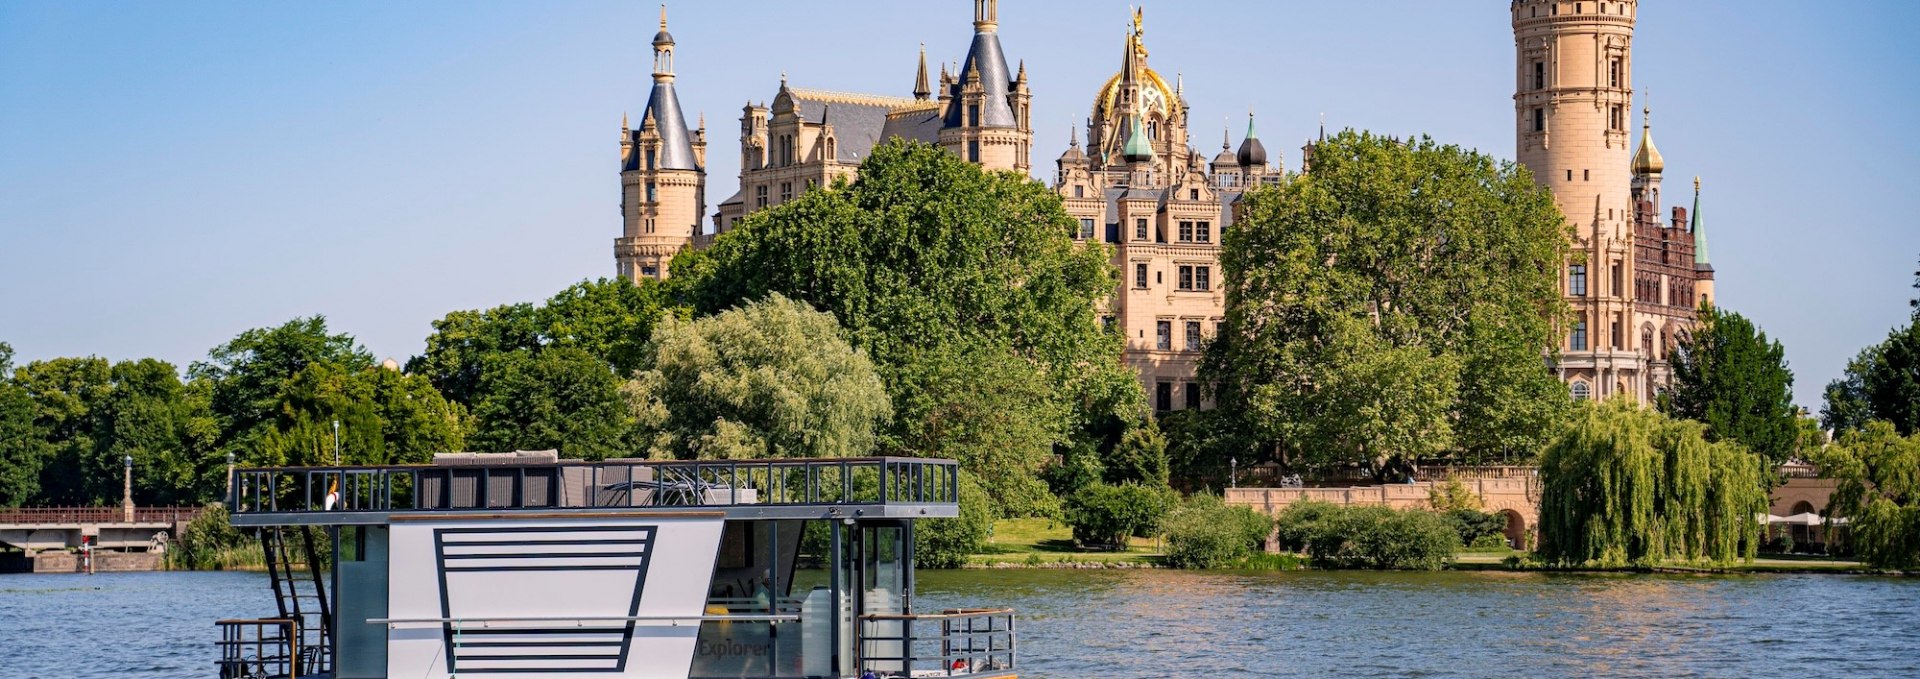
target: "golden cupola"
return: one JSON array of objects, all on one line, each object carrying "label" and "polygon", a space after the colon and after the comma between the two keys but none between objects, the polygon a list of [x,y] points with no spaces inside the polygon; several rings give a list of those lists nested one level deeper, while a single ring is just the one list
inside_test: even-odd
[{"label": "golden cupola", "polygon": [[1632,161],[1632,170],[1635,175],[1654,175],[1661,174],[1664,169],[1664,161],[1653,140],[1650,128],[1650,108],[1643,108],[1643,131],[1639,147]]}]

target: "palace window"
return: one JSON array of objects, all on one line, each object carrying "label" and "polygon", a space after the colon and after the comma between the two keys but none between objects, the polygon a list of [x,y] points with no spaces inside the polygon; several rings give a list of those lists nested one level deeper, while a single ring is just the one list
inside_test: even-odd
[{"label": "palace window", "polygon": [[784,182],[781,184],[780,201],[783,203],[790,201],[793,196],[792,182]]},{"label": "palace window", "polygon": [[1533,61],[1533,90],[1540,90],[1545,89],[1546,85],[1544,61]]},{"label": "palace window", "polygon": [[1200,409],[1202,397],[1199,387],[1197,383],[1188,382],[1184,386],[1186,409]]},{"label": "palace window", "polygon": [[1161,350],[1172,350],[1171,321],[1164,320],[1156,321],[1156,349]]},{"label": "palace window", "polygon": [[968,141],[968,156],[969,162],[980,163],[980,143],[977,141]]},{"label": "palace window", "polygon": [[656,152],[653,150],[648,150],[645,154],[645,166],[648,171],[651,171],[655,169],[656,157]]},{"label": "palace window", "polygon": [[1178,224],[1178,238],[1180,242],[1192,242],[1194,239],[1194,222],[1190,221],[1180,221]]},{"label": "palace window", "polygon": [[641,276],[652,278],[657,278],[659,274],[658,266],[649,265],[641,266]]},{"label": "palace window", "polygon": [[1148,220],[1144,218],[1137,218],[1135,224],[1135,239],[1145,241],[1148,237]]},{"label": "palace window", "polygon": [[1144,263],[1137,263],[1135,266],[1135,287],[1139,289],[1144,289],[1148,288],[1148,264]]},{"label": "palace window", "polygon": [[1082,240],[1089,240],[1094,237],[1095,229],[1094,219],[1090,218],[1081,218],[1079,221],[1079,233],[1078,238]]},{"label": "palace window", "polygon": [[1588,347],[1587,324],[1585,320],[1581,320],[1576,322],[1571,332],[1569,343],[1571,351],[1586,351]]},{"label": "palace window", "polygon": [[1623,266],[1621,262],[1617,260],[1611,264],[1611,278],[1612,296],[1619,297],[1623,295],[1622,270]]},{"label": "palace window", "polygon": [[768,203],[768,187],[764,185],[755,186],[756,209],[762,209],[767,207]]},{"label": "palace window", "polygon": [[1533,132],[1545,132],[1545,121],[1544,108],[1537,107],[1533,109]]},{"label": "palace window", "polygon": [[1073,198],[1085,198],[1085,189],[1084,185],[1073,185]]},{"label": "palace window", "polygon": [[1158,411],[1168,411],[1172,410],[1172,383],[1161,381],[1156,384],[1156,393],[1155,406]]},{"label": "palace window", "polygon": [[1610,129],[1618,131],[1625,129],[1624,116],[1624,106],[1616,104],[1611,107],[1610,112]]},{"label": "palace window", "polygon": [[1211,243],[1212,237],[1210,223],[1205,221],[1195,222],[1195,233],[1198,242],[1205,243]]},{"label": "palace window", "polygon": [[1623,341],[1623,325],[1621,314],[1615,313],[1611,327],[1611,343],[1610,348],[1615,349],[1625,349]]},{"label": "palace window", "polygon": [[1189,190],[1189,200],[1193,200],[1196,201],[1200,199],[1200,190],[1196,188]]},{"label": "palace window", "polygon": [[1195,273],[1195,286],[1197,290],[1206,291],[1211,289],[1211,270],[1209,266],[1197,266]]},{"label": "palace window", "polygon": [[1573,296],[1582,297],[1587,296],[1587,272],[1584,264],[1574,264],[1569,266],[1568,284],[1569,294]]},{"label": "palace window", "polygon": [[1589,385],[1583,381],[1576,381],[1571,384],[1570,390],[1572,397],[1575,401],[1586,401],[1591,399],[1591,393]]},{"label": "palace window", "polygon": [[1180,265],[1178,269],[1177,289],[1185,291],[1189,291],[1194,289],[1194,267],[1190,265]]},{"label": "palace window", "polygon": [[657,189],[656,184],[650,182],[645,185],[646,202],[657,202]]},{"label": "palace window", "polygon": [[1187,321],[1185,324],[1185,348],[1190,351],[1198,351],[1201,347],[1201,323],[1198,321]]},{"label": "palace window", "polygon": [[968,126],[978,126],[980,123],[980,110],[978,104],[970,104],[967,108]]},{"label": "palace window", "polygon": [[1622,87],[1623,71],[1623,59],[1618,57],[1610,59],[1609,66],[1609,87],[1616,88]]}]

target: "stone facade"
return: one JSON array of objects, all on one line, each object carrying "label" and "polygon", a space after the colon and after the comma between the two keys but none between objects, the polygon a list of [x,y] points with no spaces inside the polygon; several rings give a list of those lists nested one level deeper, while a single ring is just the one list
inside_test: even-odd
[{"label": "stone facade", "polygon": [[1132,28],[1124,42],[1121,69],[1096,92],[1087,126],[1087,147],[1082,150],[1076,129],[1072,146],[1057,159],[1054,187],[1079,225],[1074,238],[1085,243],[1105,242],[1122,282],[1103,310],[1104,321],[1118,328],[1126,340],[1124,361],[1136,371],[1154,409],[1164,411],[1204,406],[1204,397],[1195,378],[1205,339],[1215,333],[1223,316],[1225,296],[1218,258],[1221,237],[1234,220],[1237,200],[1248,187],[1281,182],[1285,174],[1271,165],[1249,117],[1247,133],[1237,154],[1223,135],[1221,152],[1209,164],[1190,146],[1189,111],[1181,82],[1172,86],[1147,64],[1143,15],[1136,9]]},{"label": "stone facade", "polygon": [[1562,272],[1562,287],[1574,315],[1560,349],[1559,373],[1577,399],[1623,397],[1649,403],[1670,380],[1669,354],[1678,337],[1693,325],[1697,305],[1712,299],[1712,275],[1697,217],[1690,232],[1684,210],[1676,210],[1672,225],[1660,224],[1660,180],[1664,168],[1643,115],[1641,150],[1630,163],[1629,121],[1633,96],[1632,43],[1638,0],[1588,1],[1556,0],[1513,0],[1510,5],[1516,50],[1516,147],[1519,162],[1533,171],[1536,181],[1551,189],[1572,230],[1572,257]]}]

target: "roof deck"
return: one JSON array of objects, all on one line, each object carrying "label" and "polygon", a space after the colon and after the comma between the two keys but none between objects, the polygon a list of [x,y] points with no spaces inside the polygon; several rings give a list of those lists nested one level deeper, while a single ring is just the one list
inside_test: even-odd
[{"label": "roof deck", "polygon": [[396,515],[428,513],[503,515],[518,512],[542,512],[547,514],[705,510],[722,512],[728,519],[814,519],[837,518],[887,519],[950,518],[958,515],[958,465],[954,460],[886,457],[863,458],[681,461],[630,460],[525,462],[511,455],[447,456],[430,465],[236,468],[228,504],[235,526],[322,525],[382,525]]}]

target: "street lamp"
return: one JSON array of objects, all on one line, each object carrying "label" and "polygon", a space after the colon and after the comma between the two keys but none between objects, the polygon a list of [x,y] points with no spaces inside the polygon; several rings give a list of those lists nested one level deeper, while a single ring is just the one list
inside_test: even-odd
[{"label": "street lamp", "polygon": [[229,503],[232,504],[233,482],[235,463],[236,457],[232,451],[228,451],[225,456],[227,469],[226,488],[225,494]]},{"label": "street lamp", "polygon": [[1230,487],[1237,488],[1237,457],[1230,458]]}]

